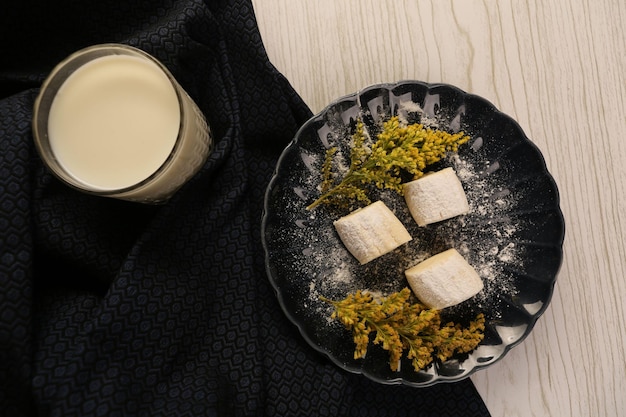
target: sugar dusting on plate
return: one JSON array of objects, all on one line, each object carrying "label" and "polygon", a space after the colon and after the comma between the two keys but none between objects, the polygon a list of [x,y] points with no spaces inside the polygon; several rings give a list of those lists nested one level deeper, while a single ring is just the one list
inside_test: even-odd
[{"label": "sugar dusting on plate", "polygon": [[[365,290],[378,295],[386,295],[407,286],[404,270],[438,253],[450,248],[456,248],[476,270],[485,284],[483,290],[470,300],[474,310],[489,312],[492,318],[498,319],[498,302],[514,297],[517,291],[514,282],[512,272],[520,268],[523,261],[523,247],[515,241],[515,234],[518,228],[517,220],[509,214],[515,206],[515,196],[499,183],[498,176],[493,174],[500,168],[497,162],[487,165],[477,165],[471,156],[482,147],[482,138],[472,138],[463,154],[451,154],[442,163],[454,169],[464,188],[470,207],[468,214],[420,228],[411,217],[403,197],[391,191],[376,192],[375,197],[383,200],[395,213],[415,239],[391,253],[366,265],[360,265],[345,248],[332,226],[333,213],[322,206],[310,211],[302,210],[300,203],[317,192],[320,177],[309,167],[312,175],[305,179],[303,186],[308,192],[303,193],[289,210],[303,226],[297,228],[299,235],[289,237],[297,240],[303,248],[302,257],[296,260],[300,277],[308,277],[308,295],[305,307],[309,314],[322,315],[329,321],[331,306],[319,300],[321,296],[337,300],[357,290]],[[406,121],[406,112],[422,112],[418,105],[404,103],[401,109],[401,120]],[[438,122],[432,117],[423,116],[422,120],[427,127],[438,128]],[[349,154],[349,147],[340,148],[338,155],[344,158]],[[321,167],[322,159],[307,155],[308,159],[318,159],[312,164]],[[338,159],[337,166],[341,169],[348,169]]]}]

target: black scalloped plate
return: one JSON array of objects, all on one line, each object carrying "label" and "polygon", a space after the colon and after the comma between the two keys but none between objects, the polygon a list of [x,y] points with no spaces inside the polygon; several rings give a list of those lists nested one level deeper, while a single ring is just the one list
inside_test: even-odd
[{"label": "black scalloped plate", "polygon": [[[284,311],[310,345],[327,356],[340,367],[385,384],[403,384],[419,387],[460,380],[500,359],[531,332],[535,322],[549,304],[561,261],[565,226],[559,203],[558,191],[539,150],[526,136],[517,123],[486,100],[449,85],[408,81],[395,84],[376,85],[336,101],[306,123],[282,154],[267,190],[262,225],[262,233],[268,275]],[[382,199],[393,210],[413,236],[413,240],[395,251],[365,265],[359,265],[346,250],[336,234],[332,222],[339,214],[323,206],[310,211],[305,207],[317,198],[321,167],[327,147],[337,146],[345,159],[349,154],[350,138],[357,118],[361,118],[372,138],[380,130],[381,122],[395,115],[410,123],[419,122],[453,132],[461,130],[470,135],[470,141],[432,169],[453,166],[466,190],[471,209],[470,214],[420,228],[411,218],[402,198],[390,192],[377,192],[372,199]],[[403,271],[415,263],[450,247],[458,249],[480,274],[486,287],[480,294],[461,304],[444,310],[442,318],[464,323],[482,311],[486,317],[485,338],[473,353],[438,362],[419,372],[414,371],[409,361],[402,360],[399,371],[390,371],[387,352],[371,343],[365,359],[353,359],[354,345],[350,334],[337,320],[330,320],[331,307],[319,298],[340,299],[360,288],[385,294],[407,287]]]}]

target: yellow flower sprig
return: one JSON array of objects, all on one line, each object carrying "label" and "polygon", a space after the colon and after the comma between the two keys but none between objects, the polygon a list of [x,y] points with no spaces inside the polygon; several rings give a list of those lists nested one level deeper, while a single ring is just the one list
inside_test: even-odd
[{"label": "yellow flower sprig", "polygon": [[359,291],[349,295],[343,300],[335,301],[322,297],[322,300],[333,305],[335,309],[330,318],[340,320],[352,334],[355,344],[354,359],[365,358],[370,340],[370,334],[375,334],[372,343],[382,345],[383,349],[389,352],[389,364],[392,371],[397,371],[402,354],[406,351],[416,372],[431,364],[435,357],[443,362],[458,353],[467,353],[475,349],[484,338],[484,315],[480,312],[467,328],[451,322],[442,326],[439,310],[425,308],[421,303],[409,303],[411,292],[407,287],[379,300],[375,300],[371,294]]},{"label": "yellow flower sprig", "polygon": [[347,207],[355,201],[368,205],[370,201],[367,193],[368,186],[373,185],[379,189],[391,189],[402,195],[401,177],[402,173],[411,174],[415,180],[424,174],[423,170],[429,165],[439,161],[449,152],[456,152],[459,146],[467,142],[470,138],[462,132],[451,134],[444,131],[427,128],[418,123],[405,125],[395,116],[383,123],[382,130],[377,136],[377,140],[369,147],[366,141],[363,122],[358,119],[350,151],[350,166],[341,179],[337,181],[338,174],[333,173],[332,162],[338,149],[334,147],[327,150],[322,170],[321,196],[306,208],[310,210],[322,204],[326,204],[338,207]]}]

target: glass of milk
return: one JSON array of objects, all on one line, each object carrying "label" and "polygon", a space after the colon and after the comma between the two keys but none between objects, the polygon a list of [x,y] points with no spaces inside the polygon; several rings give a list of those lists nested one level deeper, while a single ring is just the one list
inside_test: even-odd
[{"label": "glass of milk", "polygon": [[44,82],[34,104],[33,133],[36,146],[44,162],[57,177],[74,188],[91,194],[146,203],[160,203],[166,201],[201,168],[213,147],[210,130],[202,113],[164,65],[142,50],[119,44],[103,44],[89,47],[73,54],[57,65]]}]

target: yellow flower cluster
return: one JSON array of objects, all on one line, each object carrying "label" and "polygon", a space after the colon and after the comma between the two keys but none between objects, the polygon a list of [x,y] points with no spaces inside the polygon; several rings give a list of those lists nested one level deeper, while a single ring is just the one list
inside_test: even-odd
[{"label": "yellow flower cluster", "polygon": [[371,294],[358,291],[339,301],[335,301],[322,297],[322,300],[333,305],[335,309],[331,317],[342,322],[347,329],[351,330],[355,344],[354,359],[363,358],[366,354],[370,340],[370,333],[375,333],[373,343],[381,345],[383,349],[389,352],[390,369],[397,372],[402,354],[407,351],[407,358],[411,360],[415,371],[423,369],[431,363],[435,357],[444,362],[456,353],[466,353],[475,349],[484,337],[484,316],[481,312],[465,329],[455,323],[448,323],[442,326],[439,310],[429,309],[418,303],[411,304],[409,300],[411,293],[407,287],[400,291],[376,301]]},{"label": "yellow flower cluster", "polygon": [[332,147],[327,151],[322,173],[321,196],[306,208],[312,209],[321,204],[325,204],[341,207],[348,207],[356,201],[366,204],[370,203],[366,188],[373,183],[378,189],[388,188],[402,194],[402,173],[411,174],[415,180],[423,175],[423,171],[427,166],[439,161],[449,152],[456,152],[459,146],[470,139],[462,132],[454,134],[428,128],[418,123],[406,125],[401,123],[396,116],[384,122],[376,141],[370,147],[367,145],[363,122],[358,119],[353,137],[350,158],[350,167],[340,181],[336,182],[336,176],[332,170],[332,162],[338,149]]}]

